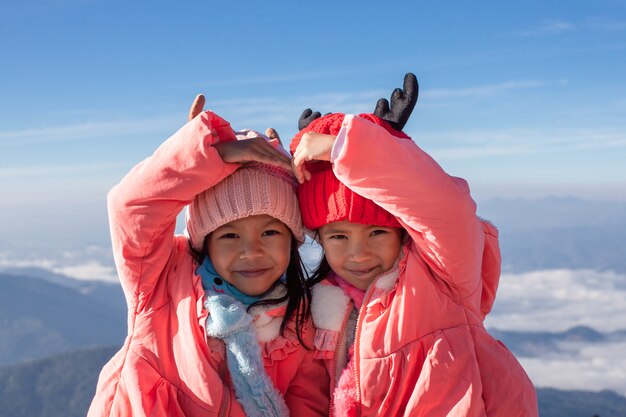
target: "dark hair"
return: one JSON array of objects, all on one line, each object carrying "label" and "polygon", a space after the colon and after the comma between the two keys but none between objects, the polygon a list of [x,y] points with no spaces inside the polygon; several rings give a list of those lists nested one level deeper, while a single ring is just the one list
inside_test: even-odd
[{"label": "dark hair", "polygon": [[[308,277],[298,249],[298,242],[292,234],[290,253],[290,258],[286,272],[286,281],[285,285],[287,290],[286,294],[282,297],[274,299],[267,299],[258,301],[250,305],[248,309],[254,306],[263,305],[274,305],[282,302],[287,301],[286,310],[280,328],[280,334],[282,335],[290,319],[294,316],[295,328],[297,337],[300,342],[306,349],[310,349],[305,343],[302,337],[302,330],[304,325],[310,316],[311,291],[309,285],[307,285]],[[208,251],[208,235],[204,241],[202,252],[196,250],[189,246],[190,253],[199,265],[202,263]]]}]

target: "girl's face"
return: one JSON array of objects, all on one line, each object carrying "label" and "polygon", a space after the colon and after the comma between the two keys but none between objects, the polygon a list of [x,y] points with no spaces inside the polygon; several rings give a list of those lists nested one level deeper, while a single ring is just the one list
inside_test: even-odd
[{"label": "girl's face", "polygon": [[292,237],[290,229],[283,223],[275,218],[268,215],[256,215],[233,221],[222,226],[211,233],[208,240],[208,254],[217,273],[225,280],[247,295],[256,296],[266,292],[281,276],[287,269],[290,258],[290,252]]},{"label": "girl's face", "polygon": [[391,268],[394,264],[399,255],[402,243],[402,229],[397,228],[358,224],[347,221],[336,221],[323,226],[319,229],[321,242],[328,262],[332,270],[358,289],[366,290],[375,277]]}]

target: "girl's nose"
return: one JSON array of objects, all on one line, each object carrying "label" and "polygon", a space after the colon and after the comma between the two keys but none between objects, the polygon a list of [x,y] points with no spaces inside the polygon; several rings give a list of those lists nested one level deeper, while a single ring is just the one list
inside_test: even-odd
[{"label": "girl's nose", "polygon": [[257,240],[252,240],[248,239],[243,241],[242,242],[240,250],[240,259],[251,259],[258,258],[263,256],[262,248],[260,242]]},{"label": "girl's nose", "polygon": [[366,260],[370,258],[371,254],[369,247],[365,243],[358,240],[354,240],[351,244],[350,249],[350,259],[355,262],[361,262]]}]

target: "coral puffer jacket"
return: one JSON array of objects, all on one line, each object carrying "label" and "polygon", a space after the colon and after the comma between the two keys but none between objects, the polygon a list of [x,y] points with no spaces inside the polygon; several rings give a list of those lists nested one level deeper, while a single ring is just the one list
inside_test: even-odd
[{"label": "coral puffer jacket", "polygon": [[[447,175],[437,163],[410,140],[396,138],[381,127],[362,118],[347,115],[334,145],[331,160],[336,177],[353,191],[373,201],[397,217],[410,237],[395,267],[375,279],[368,289],[357,319],[353,356],[357,403],[356,414],[364,417],[401,416],[474,416],[507,417],[538,415],[535,389],[521,366],[509,350],[486,331],[482,321],[493,305],[500,269],[500,255],[497,243],[497,229],[476,216],[476,207],[465,181]],[[319,355],[325,358],[331,377],[331,392],[334,388],[345,364],[344,355],[348,352],[346,326],[354,304],[339,287],[324,281],[314,287],[312,311],[317,330],[315,343]]]},{"label": "coral puffer jacket", "polygon": [[[230,383],[223,342],[207,337],[205,327],[207,312],[203,305],[204,295],[200,277],[195,275],[196,264],[189,252],[187,238],[174,235],[177,214],[199,193],[211,187],[236,170],[238,165],[224,163],[212,145],[221,137],[234,138],[234,133],[227,122],[210,112],[205,112],[188,123],[158,148],[154,154],[135,167],[108,195],[111,234],[116,265],[128,303],[128,335],[121,349],[102,370],[95,395],[88,416],[168,416],[244,416],[244,411],[237,401]],[[320,416],[328,414],[328,375],[322,361],[314,358],[314,352],[306,349],[299,343],[292,322],[281,337],[278,332],[285,308],[276,308],[259,312],[255,321],[266,371],[277,389],[284,397],[292,416]],[[313,346],[314,329],[309,324],[302,333],[308,346]]]}]

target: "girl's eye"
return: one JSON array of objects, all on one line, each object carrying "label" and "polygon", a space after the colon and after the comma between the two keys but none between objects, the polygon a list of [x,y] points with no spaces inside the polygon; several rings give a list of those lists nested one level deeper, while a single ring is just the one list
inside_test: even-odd
[{"label": "girl's eye", "polygon": [[281,233],[277,230],[267,230],[262,233],[262,236],[275,236],[280,234]]},{"label": "girl's eye", "polygon": [[370,234],[371,237],[382,235],[387,233],[387,231],[386,230],[378,229],[377,230],[373,230]]},{"label": "girl's eye", "polygon": [[234,239],[238,238],[238,235],[235,233],[226,233],[220,236],[219,235],[219,239]]},{"label": "girl's eye", "polygon": [[347,239],[347,236],[345,235],[339,234],[336,234],[328,236],[328,239],[339,240]]}]

